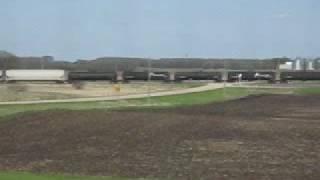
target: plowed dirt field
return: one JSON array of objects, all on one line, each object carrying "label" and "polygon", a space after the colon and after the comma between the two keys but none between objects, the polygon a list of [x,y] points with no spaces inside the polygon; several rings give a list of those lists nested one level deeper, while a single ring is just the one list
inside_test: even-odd
[{"label": "plowed dirt field", "polygon": [[233,179],[320,179],[320,96],[266,95],[249,97],[227,102],[213,104],[162,110],[136,110],[106,111],[99,110],[77,111],[50,111],[20,114],[0,121],[0,170],[18,170],[48,173],[61,173],[83,175],[96,175],[134,177],[156,177],[174,179],[192,179],[196,180]]}]

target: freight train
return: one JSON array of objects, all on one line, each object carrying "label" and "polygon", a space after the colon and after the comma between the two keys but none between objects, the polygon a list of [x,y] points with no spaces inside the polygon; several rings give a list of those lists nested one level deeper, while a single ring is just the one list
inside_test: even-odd
[{"label": "freight train", "polygon": [[[106,81],[111,81],[115,82],[120,80],[119,79],[116,72],[100,72],[78,71],[54,70],[38,70],[12,70],[0,71],[0,80],[4,82],[29,81],[48,81],[59,82],[86,81],[97,81],[101,80]],[[209,80],[222,81],[222,72],[176,72],[175,75],[175,81],[190,80]],[[234,81],[239,80],[240,76],[242,80],[250,81],[257,80],[271,80],[274,76],[274,72],[266,72],[262,73],[247,71],[235,71],[237,72],[230,71],[227,76],[228,81]],[[139,72],[123,72],[122,77],[122,81],[146,80],[153,80],[170,81],[170,76],[168,72],[157,73]],[[282,71],[281,74],[281,79],[285,81],[290,80],[320,80],[320,71]]]}]

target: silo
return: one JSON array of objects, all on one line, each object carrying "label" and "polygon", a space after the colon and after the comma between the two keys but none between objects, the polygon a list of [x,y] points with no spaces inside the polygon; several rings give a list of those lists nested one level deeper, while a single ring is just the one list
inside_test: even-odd
[{"label": "silo", "polygon": [[313,61],[311,60],[310,59],[307,63],[307,70],[314,70]]},{"label": "silo", "polygon": [[294,65],[295,63],[294,68],[294,70],[301,70],[301,60],[300,59],[296,59]]},{"label": "silo", "polygon": [[320,58],[318,58],[314,60],[314,69],[316,70],[320,70]]}]

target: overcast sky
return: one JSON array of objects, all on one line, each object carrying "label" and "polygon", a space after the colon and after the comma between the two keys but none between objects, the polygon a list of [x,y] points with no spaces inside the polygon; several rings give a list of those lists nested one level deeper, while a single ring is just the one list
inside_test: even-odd
[{"label": "overcast sky", "polygon": [[0,50],[6,50],[21,56],[36,56],[51,55],[59,59],[71,60],[109,56],[154,57],[207,57],[260,58],[280,56],[294,57],[299,56],[320,56],[320,0],[197,0],[64,0],[0,0]]}]

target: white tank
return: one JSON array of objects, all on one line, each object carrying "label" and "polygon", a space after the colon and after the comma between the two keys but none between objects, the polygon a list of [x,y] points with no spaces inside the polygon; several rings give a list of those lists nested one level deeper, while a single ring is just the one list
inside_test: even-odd
[{"label": "white tank", "polygon": [[312,61],[308,61],[308,66],[307,70],[314,70],[313,62]]},{"label": "white tank", "polygon": [[6,80],[9,81],[67,81],[68,79],[68,72],[64,70],[7,70],[6,73]]},{"label": "white tank", "polygon": [[301,64],[300,60],[296,60],[295,64],[296,62],[295,70],[301,70]]}]

